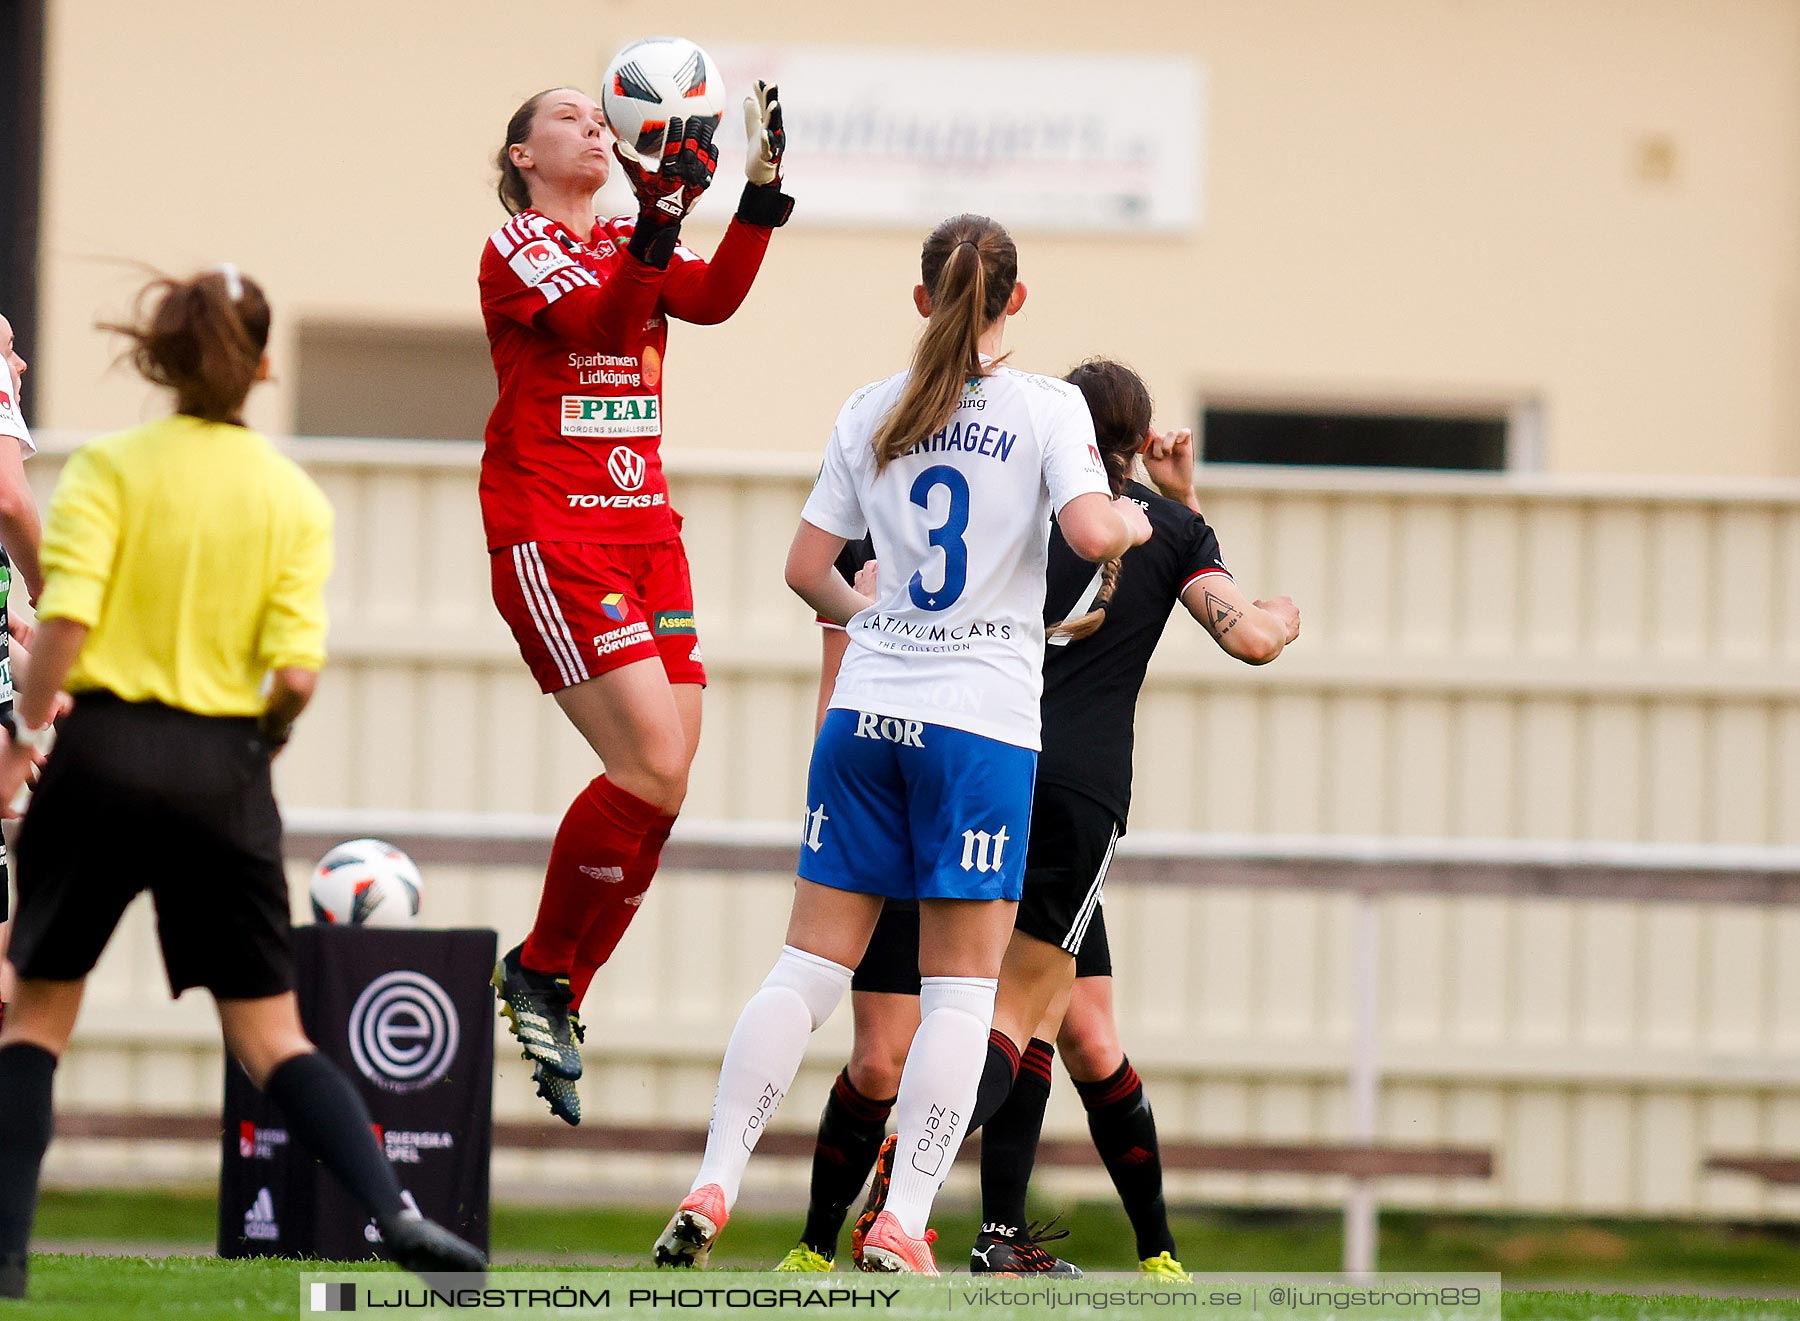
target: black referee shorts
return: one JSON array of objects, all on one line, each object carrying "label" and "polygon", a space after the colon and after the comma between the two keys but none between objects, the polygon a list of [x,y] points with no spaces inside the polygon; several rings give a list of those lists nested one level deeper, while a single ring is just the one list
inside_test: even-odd
[{"label": "black referee shorts", "polygon": [[250,718],[205,717],[156,703],[127,703],[104,691],[78,694],[74,711],[60,723],[58,738],[26,816],[15,852],[20,893],[10,956],[23,978],[75,981],[90,973],[132,898],[147,888],[155,903],[160,944],[172,994],[202,986],[221,999],[261,998],[289,991],[294,985],[287,888],[281,860],[281,825],[271,786],[269,750]]},{"label": "black referee shorts", "polygon": [[[1077,978],[1113,975],[1100,900],[1105,876],[1118,835],[1118,823],[1109,810],[1085,796],[1059,786],[1039,784],[1035,795],[1023,893],[1015,920],[1015,929],[1065,949],[1075,957]],[[917,956],[920,930],[917,904],[887,901],[863,958],[853,974],[853,990],[918,995],[920,987]]]}]

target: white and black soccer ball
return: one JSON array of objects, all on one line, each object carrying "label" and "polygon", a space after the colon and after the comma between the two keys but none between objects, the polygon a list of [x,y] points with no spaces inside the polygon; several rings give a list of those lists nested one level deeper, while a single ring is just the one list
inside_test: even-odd
[{"label": "white and black soccer ball", "polygon": [[696,43],[680,37],[653,37],[634,42],[618,52],[605,70],[601,101],[604,116],[625,157],[653,169],[660,163],[671,120],[707,120],[715,132],[726,105],[725,83],[716,62]]},{"label": "white and black soccer ball", "polygon": [[421,880],[417,867],[404,852],[383,840],[366,838],[345,842],[331,849],[314,868],[310,888],[314,920],[324,924],[402,927],[413,925],[420,910]]}]

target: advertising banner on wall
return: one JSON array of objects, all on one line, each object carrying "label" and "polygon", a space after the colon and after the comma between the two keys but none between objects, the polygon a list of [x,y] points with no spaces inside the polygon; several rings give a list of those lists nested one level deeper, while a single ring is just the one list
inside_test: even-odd
[{"label": "advertising banner on wall", "polygon": [[[731,100],[720,130],[720,182],[741,180],[744,139],[738,102],[756,77],[778,84],[792,148],[787,174],[798,200],[793,224],[921,231],[948,215],[970,210],[990,214],[1017,232],[1184,234],[1200,225],[1205,134],[1204,70],[1189,57],[1155,53],[1026,53],[976,46],[938,50],[854,46],[722,45],[708,46],[725,76]],[[723,216],[722,199],[707,199],[702,217]]]},{"label": "advertising banner on wall", "polygon": [[[313,925],[294,931],[298,987],[304,1028],[321,1051],[345,1070],[368,1104],[377,1140],[418,1209],[481,1248],[487,1247],[493,1065],[492,996],[486,981],[497,953],[492,930],[411,930]],[[227,1059],[217,1247],[221,1256],[312,1256],[349,1261],[378,1255],[379,1232],[366,1212],[291,1137],[285,1116]]]}]

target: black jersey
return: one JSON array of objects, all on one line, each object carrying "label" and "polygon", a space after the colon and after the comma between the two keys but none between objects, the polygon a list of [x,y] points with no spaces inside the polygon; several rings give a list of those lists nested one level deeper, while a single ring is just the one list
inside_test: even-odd
[{"label": "black jersey", "polygon": [[866,535],[860,539],[847,542],[834,563],[834,567],[846,583],[853,585],[857,574],[867,562],[876,558],[872,539]]},{"label": "black jersey", "polygon": [[[1078,791],[1110,809],[1123,825],[1130,802],[1135,710],[1150,658],[1183,591],[1199,577],[1226,573],[1215,533],[1200,515],[1136,482],[1127,482],[1124,493],[1144,507],[1154,531],[1150,541],[1127,552],[1102,626],[1085,640],[1050,637],[1045,658],[1039,784],[1055,784]],[[1048,565],[1045,617],[1047,627],[1087,612],[1099,589],[1101,568],[1077,557],[1056,530],[1052,533]]]}]

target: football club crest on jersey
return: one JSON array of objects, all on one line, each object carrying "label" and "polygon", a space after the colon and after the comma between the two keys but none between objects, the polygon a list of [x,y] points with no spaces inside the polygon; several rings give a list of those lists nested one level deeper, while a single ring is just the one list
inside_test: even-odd
[{"label": "football club crest on jersey", "polygon": [[623,622],[626,618],[627,610],[624,593],[619,592],[606,594],[601,600],[600,607],[602,611],[608,618],[617,622]]}]

